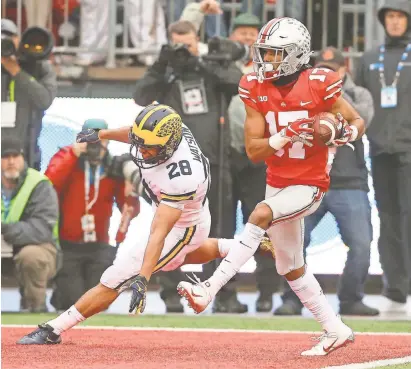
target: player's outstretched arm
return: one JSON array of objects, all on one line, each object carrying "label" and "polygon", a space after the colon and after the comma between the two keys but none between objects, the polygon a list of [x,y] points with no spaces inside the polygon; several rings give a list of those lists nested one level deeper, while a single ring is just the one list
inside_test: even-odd
[{"label": "player's outstretched arm", "polygon": [[364,134],[365,130],[365,121],[349,102],[347,102],[341,95],[335,102],[332,107],[330,112],[336,115],[340,114],[342,116],[342,120],[349,124],[344,128],[343,137],[339,140],[335,140],[337,144],[341,143],[342,144],[354,141],[360,138]]},{"label": "player's outstretched arm", "polygon": [[161,255],[166,237],[179,219],[182,213],[182,209],[175,208],[161,202],[158,207],[155,213],[150,232],[150,235],[146,249],[142,266],[140,273],[143,276],[149,281],[155,267]]},{"label": "player's outstretched arm", "polygon": [[129,136],[130,128],[128,125],[127,127],[123,127],[116,129],[84,129],[79,133],[77,135],[77,140],[76,138],[77,143],[94,143],[104,139],[109,140],[113,140],[126,143],[129,143]]}]

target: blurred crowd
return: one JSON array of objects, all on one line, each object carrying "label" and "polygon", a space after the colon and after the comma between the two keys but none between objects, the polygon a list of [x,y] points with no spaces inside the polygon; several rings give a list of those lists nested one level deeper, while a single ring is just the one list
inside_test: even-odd
[{"label": "blurred crowd", "polygon": [[[109,244],[108,229],[114,203],[121,209],[122,217],[116,240],[118,248],[124,240],[130,221],[139,214],[139,198],[150,199],[141,191],[139,174],[129,155],[111,156],[104,141],[98,144],[74,144],[60,149],[52,158],[45,173],[39,173],[40,152],[37,143],[45,110],[50,106],[56,94],[56,76],[47,58],[40,59],[28,56],[21,61],[15,54],[2,55],[2,257],[8,246],[13,259],[20,288],[22,311],[45,311],[46,285],[52,280],[54,289],[52,304],[58,310],[66,310],[87,290],[98,283],[101,274],[113,261],[117,249]],[[378,246],[383,273],[384,306],[372,307],[363,303],[364,289],[370,264],[370,247],[373,237],[369,191],[369,175],[365,160],[363,141],[355,141],[354,148],[344,147],[330,151],[331,187],[318,210],[306,219],[304,246],[309,247],[311,233],[328,212],[335,217],[343,242],[348,248],[347,260],[337,288],[341,314],[372,316],[382,311],[403,311],[411,288],[411,106],[408,101],[411,89],[411,2],[407,0],[387,0],[377,15],[386,35],[385,43],[376,49],[363,53],[356,76],[351,75],[342,51],[330,46],[321,50],[312,65],[337,71],[343,80],[344,96],[366,120],[372,167],[372,176],[380,222]],[[211,237],[233,238],[236,228],[237,205],[240,201],[244,221],[265,195],[265,163],[254,164],[248,159],[244,148],[243,133],[245,110],[239,95],[238,84],[242,75],[253,71],[251,46],[256,41],[262,22],[264,0],[240,1],[242,12],[231,19],[214,16],[223,13],[219,1],[204,0],[187,4],[183,1],[127,0],[126,11],[121,16],[128,29],[132,46],[145,50],[157,50],[135,60],[148,66],[145,75],[137,81],[133,97],[137,105],[144,106],[155,100],[175,108],[193,133],[209,160],[213,182],[208,196],[212,220]],[[59,44],[62,35],[85,50],[77,54],[76,63],[80,65],[98,64],[106,61],[109,37],[107,2],[98,0],[69,1],[68,19],[64,21],[63,1],[25,0],[25,21],[28,26],[46,27],[52,9],[54,36]],[[271,258],[256,254],[257,312],[272,312],[277,315],[301,315],[302,307],[297,297],[284,285],[282,305],[274,307],[272,295],[283,287]],[[160,276],[161,294],[168,312],[184,312],[175,287],[185,277],[177,270]],[[214,302],[213,311],[221,313],[245,313],[248,309],[238,299],[234,279],[222,289]],[[20,40],[17,25],[8,19],[2,19],[2,46],[4,34],[19,50]],[[284,10],[286,15],[305,21],[303,0],[288,0]],[[84,122],[83,128],[106,128],[105,120],[91,118]],[[203,28],[211,41],[207,44],[200,42],[198,35]],[[213,262],[204,266],[205,274],[211,274],[217,266]],[[167,21],[170,14],[174,16],[175,22]],[[228,37],[214,39],[215,34]]]}]

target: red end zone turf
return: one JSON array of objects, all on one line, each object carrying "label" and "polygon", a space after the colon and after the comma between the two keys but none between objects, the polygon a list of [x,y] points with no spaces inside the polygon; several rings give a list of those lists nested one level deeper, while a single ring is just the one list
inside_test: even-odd
[{"label": "red end zone turf", "polygon": [[168,368],[172,369],[213,368],[237,369],[248,368],[293,369],[297,368],[316,369],[324,367],[402,357],[410,355],[411,336],[380,335],[366,336],[357,336],[355,343],[326,357],[306,358],[300,356],[300,352],[310,347],[314,342],[310,340],[310,334],[293,334],[225,333],[150,331],[76,329],[66,333],[63,338],[63,344],[54,346],[19,346],[14,343],[23,335],[32,330],[25,328],[2,328],[2,367],[9,369],[90,369],[125,369],[138,368],[151,369]]}]

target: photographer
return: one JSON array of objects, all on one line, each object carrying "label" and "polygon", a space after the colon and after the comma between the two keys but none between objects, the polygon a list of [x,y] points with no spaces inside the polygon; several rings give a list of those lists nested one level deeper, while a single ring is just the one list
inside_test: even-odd
[{"label": "photographer", "polygon": [[[234,231],[234,225],[232,207],[231,179],[229,158],[230,152],[230,132],[227,118],[226,120],[221,132],[219,122],[222,109],[226,118],[227,108],[232,96],[237,94],[238,84],[242,75],[240,70],[235,64],[235,59],[240,59],[245,53],[244,49],[227,40],[219,39],[212,39],[209,44],[211,48],[209,54],[207,46],[199,42],[196,30],[192,23],[187,21],[178,21],[170,25],[168,30],[171,44],[163,46],[158,60],[148,70],[145,76],[137,82],[134,98],[137,104],[146,105],[155,100],[173,107],[181,116],[184,122],[190,129],[201,146],[203,153],[209,158],[212,181],[208,196],[212,220],[211,236],[218,237],[231,238]],[[222,233],[217,234],[219,218],[219,183],[221,179],[223,197],[221,201],[222,211],[220,228]],[[242,306],[235,298],[231,312],[245,312]],[[178,278],[170,292],[174,296]],[[220,134],[224,135],[224,143],[220,146]],[[162,298],[166,301],[168,297],[163,294]],[[222,50],[228,54],[223,56]],[[220,154],[220,147],[224,148]]]},{"label": "photographer", "polygon": [[[115,201],[122,213],[122,221],[116,237],[118,243],[124,239],[130,222],[139,212],[139,200],[136,195],[127,193],[125,178],[133,177],[133,173],[128,176],[125,169],[131,161],[130,155],[125,155],[112,157],[107,150],[108,140],[103,140],[95,144],[76,143],[62,148],[53,156],[45,173],[53,184],[59,198],[60,212],[60,242],[63,253],[63,264],[56,277],[56,287],[51,301],[56,310],[64,310],[68,308],[86,291],[99,282],[102,273],[113,261],[116,249],[109,244],[109,227]],[[83,125],[83,129],[107,129],[107,123],[100,119],[87,119]]]},{"label": "photographer", "polygon": [[17,26],[9,19],[1,19],[1,78],[2,87],[1,91],[2,105],[2,137],[8,137],[15,134],[24,141],[24,148],[27,155],[28,166],[40,169],[40,152],[37,142],[41,129],[44,111],[50,107],[57,91],[56,75],[51,65],[46,59],[49,55],[53,46],[52,36],[47,30],[36,27],[29,28],[24,33],[20,43]]}]

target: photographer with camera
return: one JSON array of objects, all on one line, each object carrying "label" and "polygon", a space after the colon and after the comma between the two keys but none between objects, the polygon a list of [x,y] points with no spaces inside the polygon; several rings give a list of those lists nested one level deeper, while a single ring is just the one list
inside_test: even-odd
[{"label": "photographer with camera", "polygon": [[[98,283],[103,272],[112,262],[115,256],[116,249],[109,244],[109,227],[112,214],[114,200],[122,213],[122,221],[115,241],[120,242],[124,239],[129,223],[139,212],[139,199],[137,195],[127,193],[126,188],[128,176],[125,169],[132,160],[129,154],[112,157],[107,150],[108,140],[103,140],[94,144],[77,143],[60,149],[52,158],[45,173],[53,184],[58,195],[60,207],[60,242],[63,253],[63,265],[56,277],[56,287],[51,302],[57,310],[64,310],[68,308],[86,291]],[[83,125],[83,129],[104,129],[108,127],[106,121],[99,119],[87,119]]]},{"label": "photographer with camera", "polygon": [[[242,74],[239,68],[235,64],[235,60],[239,59],[247,53],[243,46],[220,38],[211,39],[208,46],[200,43],[195,28],[191,22],[185,21],[179,21],[169,25],[168,32],[171,43],[162,47],[159,58],[148,70],[145,76],[137,82],[134,98],[137,104],[146,105],[155,100],[173,107],[181,116],[184,122],[189,128],[200,145],[205,156],[209,157],[212,182],[208,196],[212,220],[211,236],[229,238],[234,232],[233,208],[231,188],[232,184],[229,159],[230,151],[230,132],[227,118],[227,108],[232,96],[237,94],[238,84]],[[170,287],[162,292],[161,296],[166,303],[167,311],[172,311],[169,307],[176,311],[183,311],[175,292],[175,288],[181,277],[176,275],[176,279]],[[244,308],[235,298],[233,312],[244,312]],[[171,306],[170,299],[177,299],[176,306]],[[168,275],[167,280],[174,279],[172,275]]]},{"label": "photographer with camera", "polygon": [[2,127],[1,131],[2,137],[8,137],[14,134],[22,139],[27,160],[29,166],[36,169],[40,169],[40,152],[37,141],[41,131],[43,112],[49,108],[57,92],[56,73],[47,59],[51,52],[53,45],[53,40],[49,30],[37,27],[27,28],[20,40],[17,27],[11,20],[1,19],[1,88],[2,108],[1,117]]}]

